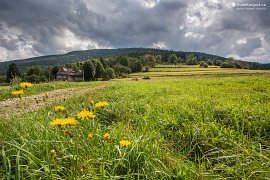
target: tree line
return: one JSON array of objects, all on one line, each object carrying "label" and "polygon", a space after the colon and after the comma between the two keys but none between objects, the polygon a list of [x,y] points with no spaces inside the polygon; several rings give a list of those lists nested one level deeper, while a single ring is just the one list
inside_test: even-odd
[{"label": "tree line", "polygon": [[[210,65],[219,66],[222,68],[233,68],[256,69],[260,69],[261,67],[259,63],[251,63],[240,61],[230,57],[224,60],[221,60],[213,58],[208,58],[204,56],[200,56],[194,53],[185,54],[179,53],[167,53],[170,51],[164,51],[162,55],[155,53],[149,53],[144,54],[140,51],[137,53],[130,53],[126,55],[121,55],[103,58],[95,59],[91,59],[84,61],[82,61],[55,66],[34,66],[27,68],[25,72],[21,73],[15,63],[10,64],[6,74],[5,82],[10,83],[12,79],[16,77],[20,78],[25,81],[36,83],[50,81],[56,79],[56,75],[58,71],[62,68],[69,68],[76,72],[80,70],[84,71],[84,80],[89,81],[102,79],[103,80],[107,80],[115,78],[122,78],[127,77],[130,73],[139,72],[145,71],[146,72],[157,64],[174,64],[199,65],[204,68],[206,68]],[[0,78],[0,82],[5,80],[2,78]]]}]

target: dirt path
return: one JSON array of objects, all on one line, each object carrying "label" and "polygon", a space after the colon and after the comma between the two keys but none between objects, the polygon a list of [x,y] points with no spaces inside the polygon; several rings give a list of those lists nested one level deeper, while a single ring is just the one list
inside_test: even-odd
[{"label": "dirt path", "polygon": [[105,88],[105,85],[102,85],[98,86],[91,87],[75,88],[71,88],[54,90],[44,93],[42,93],[35,95],[24,97],[20,100],[19,98],[14,98],[3,101],[0,101],[0,119],[7,119],[11,116],[24,112],[31,112],[36,110],[44,106],[44,105],[48,105],[61,100],[67,99],[75,95],[94,92],[101,90]]}]

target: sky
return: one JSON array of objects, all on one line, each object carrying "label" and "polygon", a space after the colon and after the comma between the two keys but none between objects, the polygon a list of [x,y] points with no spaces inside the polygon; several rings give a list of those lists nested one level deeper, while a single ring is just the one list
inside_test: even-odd
[{"label": "sky", "polygon": [[184,51],[195,51],[208,53],[218,55],[225,57],[233,57],[247,61],[253,61],[265,63],[270,63],[270,1],[264,0],[143,0],[0,0],[0,62],[17,59],[22,59],[36,56],[65,53],[70,51],[79,50],[113,48],[142,47],[150,47],[164,49],[170,49]]}]

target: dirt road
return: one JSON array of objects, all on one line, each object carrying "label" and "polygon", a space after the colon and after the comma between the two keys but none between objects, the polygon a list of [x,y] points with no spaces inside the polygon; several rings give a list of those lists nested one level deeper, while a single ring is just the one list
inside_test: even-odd
[{"label": "dirt road", "polygon": [[95,92],[101,90],[105,88],[105,85],[102,85],[98,86],[90,87],[76,88],[72,88],[53,90],[48,92],[30,96],[26,97],[24,97],[20,100],[19,98],[14,98],[3,101],[0,101],[0,119],[7,119],[14,115],[16,115],[23,112],[31,112],[36,110],[44,106],[44,105],[48,105],[58,101],[64,100],[65,98],[67,99],[73,96],[81,94]]}]

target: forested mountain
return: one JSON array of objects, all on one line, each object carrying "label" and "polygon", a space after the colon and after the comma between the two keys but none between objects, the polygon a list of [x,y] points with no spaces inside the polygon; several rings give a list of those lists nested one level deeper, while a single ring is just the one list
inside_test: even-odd
[{"label": "forested mountain", "polygon": [[8,65],[15,62],[20,70],[24,70],[28,67],[35,66],[51,66],[81,61],[84,61],[88,59],[94,58],[114,56],[121,55],[127,55],[135,57],[141,56],[147,54],[157,55],[161,55],[162,59],[165,61],[173,53],[180,57],[185,58],[186,55],[192,53],[196,55],[200,58],[213,59],[223,60],[226,58],[218,56],[204,53],[196,52],[185,52],[169,50],[165,50],[148,48],[124,48],[120,49],[98,49],[79,51],[73,51],[65,54],[55,55],[43,56],[25,59],[9,61],[0,63],[0,72],[4,72],[8,69]]}]

